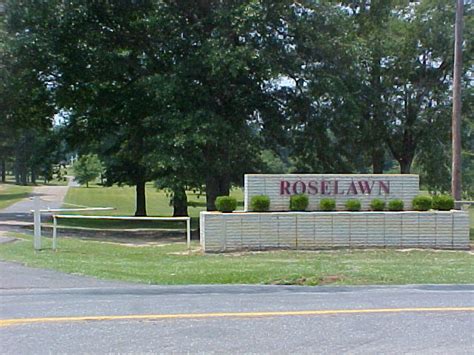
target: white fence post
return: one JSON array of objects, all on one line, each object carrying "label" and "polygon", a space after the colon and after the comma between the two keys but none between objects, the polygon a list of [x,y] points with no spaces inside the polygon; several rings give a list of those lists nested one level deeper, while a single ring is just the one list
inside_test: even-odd
[{"label": "white fence post", "polygon": [[38,196],[35,196],[34,199],[34,249],[36,250],[40,250],[41,248],[41,219],[40,204],[40,200]]},{"label": "white fence post", "polygon": [[191,248],[191,225],[190,223],[191,221],[189,217],[186,221],[187,233],[187,247],[189,251]]},{"label": "white fence post", "polygon": [[56,251],[57,247],[57,222],[56,215],[53,214],[53,228],[52,245],[52,249]]}]

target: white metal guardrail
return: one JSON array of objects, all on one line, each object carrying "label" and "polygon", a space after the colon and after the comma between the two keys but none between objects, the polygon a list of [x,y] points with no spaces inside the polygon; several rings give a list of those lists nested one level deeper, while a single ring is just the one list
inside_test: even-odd
[{"label": "white metal guardrail", "polygon": [[57,219],[61,218],[64,219],[88,219],[111,220],[121,220],[144,221],[186,221],[186,241],[188,250],[190,249],[191,237],[191,223],[190,225],[191,217],[137,217],[115,216],[98,216],[76,215],[53,215],[53,250],[57,250]]},{"label": "white metal guardrail", "polygon": [[182,221],[186,222],[186,241],[188,250],[190,250],[191,236],[191,217],[138,217],[116,216],[100,216],[78,215],[70,215],[56,214],[63,212],[99,211],[116,210],[112,207],[93,207],[79,208],[57,209],[40,209],[40,200],[37,196],[33,198],[34,202],[34,209],[32,210],[34,217],[34,250],[41,250],[41,213],[51,213],[53,218],[53,236],[52,244],[53,251],[57,249],[57,218],[70,219],[91,219],[114,220],[128,220],[137,221],[141,220],[156,221]]},{"label": "white metal guardrail", "polygon": [[115,207],[90,207],[82,208],[60,209],[40,209],[40,199],[37,195],[33,198],[34,204],[34,209],[30,211],[33,213],[34,219],[34,250],[40,250],[41,248],[41,216],[42,213],[50,213],[54,214],[60,212],[66,212],[89,211],[96,211],[115,210]]}]

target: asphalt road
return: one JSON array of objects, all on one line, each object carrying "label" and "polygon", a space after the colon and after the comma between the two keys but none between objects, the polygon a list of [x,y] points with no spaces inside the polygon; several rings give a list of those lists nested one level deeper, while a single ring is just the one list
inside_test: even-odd
[{"label": "asphalt road", "polygon": [[465,354],[474,352],[474,285],[457,286],[345,287],[241,286],[153,286],[104,281],[80,276],[26,267],[11,263],[0,262],[0,352],[7,354],[76,353],[277,353],[414,353]]}]

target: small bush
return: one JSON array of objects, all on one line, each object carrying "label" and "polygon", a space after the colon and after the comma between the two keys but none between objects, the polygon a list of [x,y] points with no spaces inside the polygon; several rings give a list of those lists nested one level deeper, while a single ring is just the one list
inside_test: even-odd
[{"label": "small bush", "polygon": [[449,195],[437,195],[439,196],[434,196],[432,200],[432,208],[435,209],[443,211],[448,211],[452,209],[454,209],[454,204],[455,206],[454,199]]},{"label": "small bush", "polygon": [[260,212],[264,212],[269,210],[270,204],[270,199],[268,196],[264,195],[255,195],[257,196],[253,196],[251,200],[250,207],[252,211]]},{"label": "small bush", "polygon": [[402,200],[398,199],[394,199],[394,200],[389,201],[388,206],[388,210],[391,211],[403,211],[404,207],[404,203]]},{"label": "small bush", "polygon": [[237,201],[234,197],[226,196],[218,196],[215,201],[215,204],[218,211],[225,212],[232,212],[236,209],[237,205]]},{"label": "small bush", "polygon": [[373,199],[371,202],[370,206],[373,211],[383,211],[385,208],[385,204],[386,204],[384,200],[378,199]]},{"label": "small bush", "polygon": [[412,201],[412,205],[414,210],[419,211],[425,211],[429,210],[432,206],[432,198],[429,196],[427,196],[420,195],[415,197]]},{"label": "small bush", "polygon": [[303,194],[299,194],[295,195],[290,196],[290,210],[293,211],[305,211],[308,206],[309,202],[308,196]]},{"label": "small bush", "polygon": [[350,199],[346,201],[345,205],[347,210],[350,211],[360,211],[361,207],[361,204],[359,200],[354,199]]},{"label": "small bush", "polygon": [[320,200],[320,209],[323,211],[334,211],[336,208],[336,203],[334,199],[328,198],[324,198]]}]

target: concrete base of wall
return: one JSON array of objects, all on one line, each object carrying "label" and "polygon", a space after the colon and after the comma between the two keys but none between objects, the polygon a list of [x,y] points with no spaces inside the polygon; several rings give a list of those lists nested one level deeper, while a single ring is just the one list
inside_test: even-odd
[{"label": "concrete base of wall", "polygon": [[450,211],[406,212],[271,212],[265,213],[243,212],[226,213],[212,212],[201,212],[200,221],[201,243],[205,252],[215,252],[249,250],[284,249],[302,249],[311,250],[337,248],[369,248],[378,247],[411,248],[469,249],[469,217],[467,211]]}]

